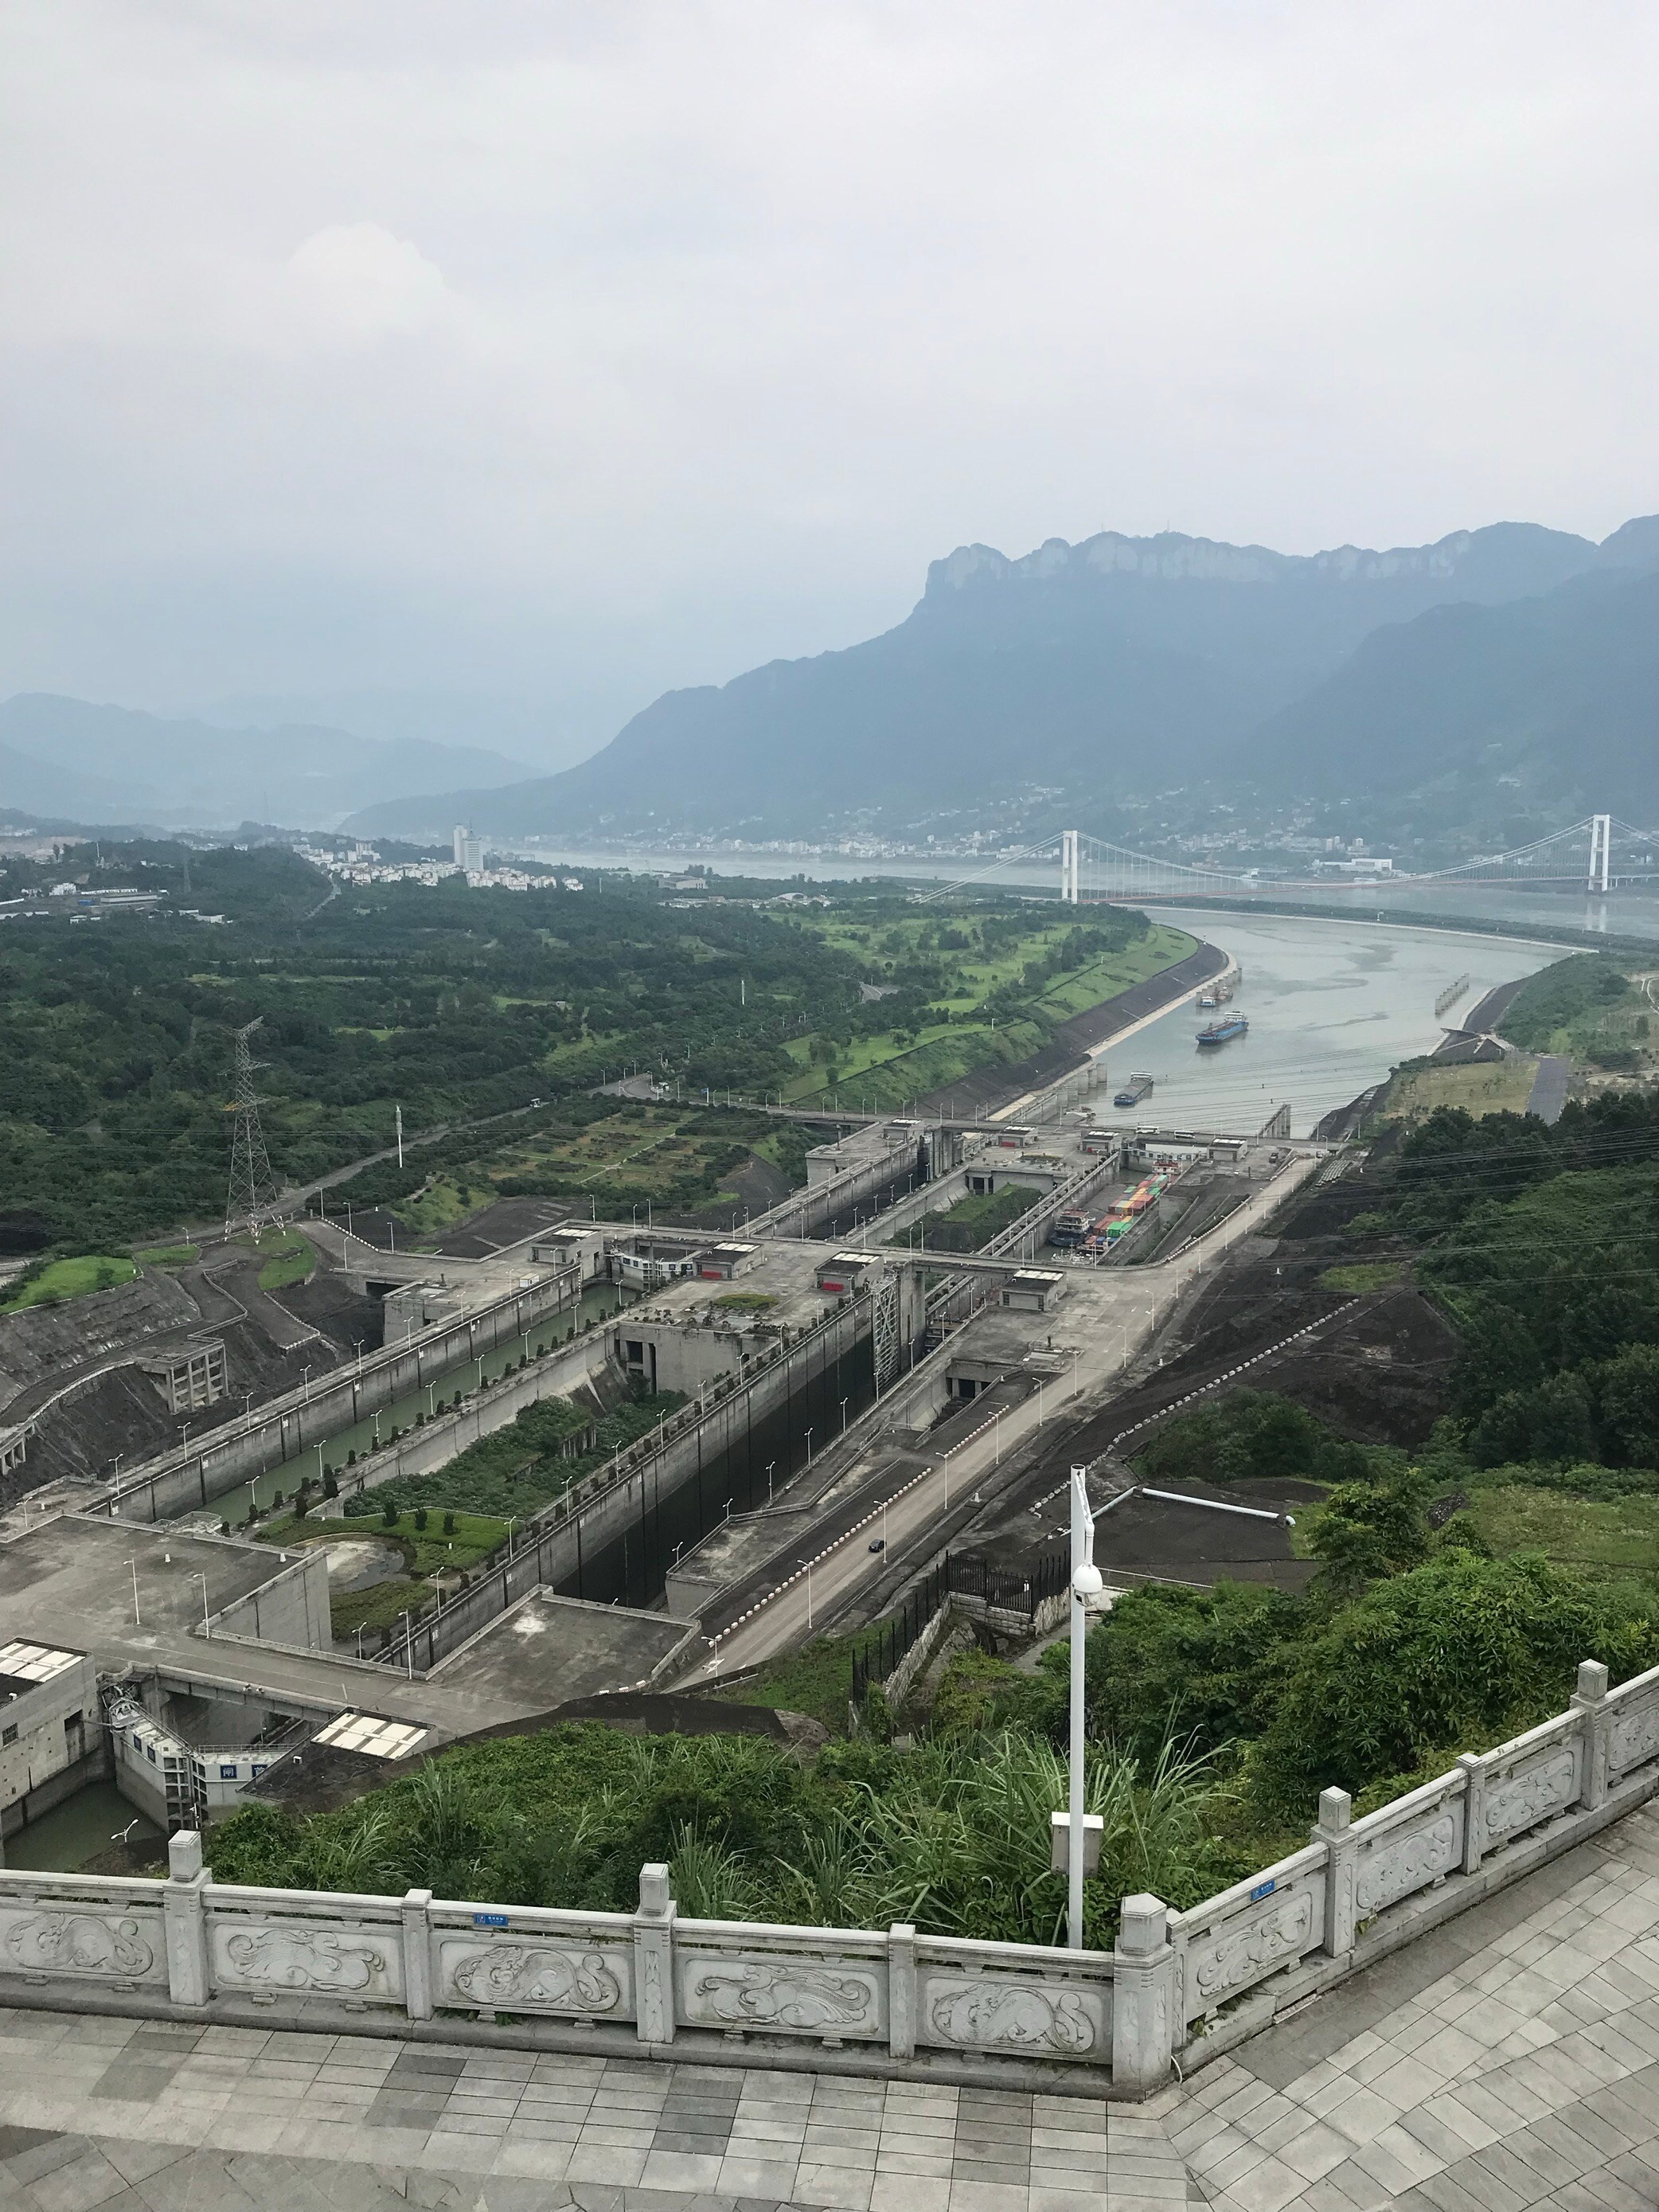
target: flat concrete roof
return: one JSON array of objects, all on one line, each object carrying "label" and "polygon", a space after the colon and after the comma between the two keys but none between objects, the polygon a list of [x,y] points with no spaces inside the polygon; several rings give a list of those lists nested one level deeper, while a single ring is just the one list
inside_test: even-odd
[{"label": "flat concrete roof", "polygon": [[[841,1243],[776,1239],[757,1245],[754,1260],[735,1281],[687,1277],[651,1293],[618,1318],[623,1334],[657,1316],[683,1325],[711,1308],[715,1322],[725,1321],[743,1334],[751,1334],[757,1326],[787,1324],[793,1328],[812,1325],[832,1309],[834,1295],[818,1289],[814,1277],[820,1264],[850,1249]],[[746,1302],[760,1294],[776,1302],[760,1312],[738,1306],[720,1311],[720,1299],[734,1297]],[[854,1254],[873,1265],[884,1256],[873,1248],[866,1254]]]},{"label": "flat concrete roof", "polygon": [[672,1573],[692,1575],[721,1587],[734,1582],[765,1563],[776,1551],[794,1541],[817,1518],[817,1507],[802,1506],[735,1516],[719,1525],[693,1549],[682,1554]]},{"label": "flat concrete roof", "polygon": [[641,1687],[651,1673],[690,1633],[686,1621],[558,1595],[540,1589],[526,1596],[439,1664],[430,1678],[435,1684],[464,1686],[507,1711],[534,1714],[596,1692]]},{"label": "flat concrete roof", "polygon": [[[170,1528],[130,1527],[100,1516],[64,1516],[41,1522],[0,1546],[0,1639],[24,1636],[57,1644],[70,1638],[95,1654],[112,1644],[128,1652],[136,1643],[175,1649],[203,1620],[204,1575],[208,1611],[213,1613],[266,1584],[285,1571],[283,1555],[274,1547],[182,1533]],[[134,1565],[137,1581],[137,1621],[134,1604]]]}]

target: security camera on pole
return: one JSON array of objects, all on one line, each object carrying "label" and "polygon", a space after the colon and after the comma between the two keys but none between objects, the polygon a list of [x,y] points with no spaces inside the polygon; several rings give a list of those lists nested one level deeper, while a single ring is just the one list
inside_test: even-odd
[{"label": "security camera on pole", "polygon": [[1087,1498],[1086,1467],[1072,1468],[1071,1580],[1069,1807],[1067,1812],[1051,1814],[1051,1863],[1054,1872],[1066,1871],[1068,1878],[1068,1947],[1085,1948],[1083,1899],[1084,1877],[1098,1868],[1103,1817],[1085,1812],[1085,1643],[1090,1610],[1097,1608],[1104,1582],[1092,1559],[1094,1518]]}]

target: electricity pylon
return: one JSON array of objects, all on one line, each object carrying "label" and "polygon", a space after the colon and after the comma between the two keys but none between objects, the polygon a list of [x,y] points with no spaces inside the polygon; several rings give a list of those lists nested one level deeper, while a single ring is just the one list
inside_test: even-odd
[{"label": "electricity pylon", "polygon": [[228,1109],[235,1115],[225,1229],[227,1236],[242,1225],[259,1242],[263,1228],[277,1221],[276,1189],[259,1122],[249,1038],[261,1024],[261,1017],[236,1031],[234,1043],[235,1100]]}]

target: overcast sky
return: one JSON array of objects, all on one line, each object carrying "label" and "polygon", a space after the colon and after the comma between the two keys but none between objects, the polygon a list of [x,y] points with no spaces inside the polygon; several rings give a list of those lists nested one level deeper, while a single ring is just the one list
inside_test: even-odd
[{"label": "overcast sky", "polygon": [[[550,748],[598,742],[662,689],[854,641],[903,617],[933,558],[975,538],[1018,554],[1050,536],[1175,529],[1296,550],[1419,541],[1503,517],[1596,534],[1658,504],[1658,12],[1648,0],[1397,0],[1375,7],[1228,0],[7,0],[0,11],[5,489],[0,694],[30,688],[166,708],[232,695],[503,696],[530,702]],[[498,734],[456,706],[454,736]]]}]

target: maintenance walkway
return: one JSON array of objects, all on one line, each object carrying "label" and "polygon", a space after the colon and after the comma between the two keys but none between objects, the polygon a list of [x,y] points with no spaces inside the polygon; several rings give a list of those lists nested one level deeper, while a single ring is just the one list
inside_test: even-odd
[{"label": "maintenance walkway", "polygon": [[1659,2202],[1659,1812],[1649,1808],[1566,1854],[1143,2106],[747,2066],[679,2065],[31,2011],[0,2009],[0,2204],[9,2212],[368,2212],[415,2205],[471,2212],[763,2212],[781,2206],[850,2208],[850,2212],[1167,2212],[1170,2205],[1209,2204],[1218,2212],[1650,2212]]}]

